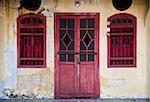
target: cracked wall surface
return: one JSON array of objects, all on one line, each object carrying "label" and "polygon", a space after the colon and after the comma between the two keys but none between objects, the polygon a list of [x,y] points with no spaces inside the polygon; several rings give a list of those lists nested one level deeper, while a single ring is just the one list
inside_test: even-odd
[{"label": "cracked wall surface", "polygon": [[[19,0],[6,0],[3,7],[0,7],[0,58],[0,90],[1,88],[0,94],[0,98],[15,98],[19,97],[28,98],[54,98],[54,37],[54,12],[100,12],[100,51],[100,57],[99,55],[100,61],[100,97],[103,98],[146,98],[150,97],[150,89],[149,91],[150,81],[147,79],[150,77],[149,72],[150,74],[149,66],[150,68],[149,60],[150,56],[149,52],[150,42],[150,38],[149,34],[150,30],[150,10],[148,13],[148,0],[133,0],[132,6],[127,10],[121,12],[115,9],[112,4],[111,0],[81,0],[81,7],[75,7],[75,0],[42,0],[42,4],[38,10],[34,11],[29,11],[23,8],[18,10],[19,5]],[[137,61],[137,68],[114,68],[108,69],[107,66],[107,35],[106,37],[107,29],[107,18],[116,13],[128,13],[133,15],[137,17]],[[46,50],[47,68],[17,68],[17,47],[16,43],[17,39],[17,35],[16,20],[18,16],[27,13],[39,13],[46,16],[47,25],[46,40]]]}]

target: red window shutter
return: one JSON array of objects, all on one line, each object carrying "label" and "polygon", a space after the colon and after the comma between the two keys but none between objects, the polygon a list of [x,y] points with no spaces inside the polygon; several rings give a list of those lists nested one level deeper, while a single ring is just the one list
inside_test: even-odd
[{"label": "red window shutter", "polygon": [[30,68],[35,67],[39,67],[39,68],[47,66],[46,65],[46,21],[45,17],[41,16],[42,15],[32,14],[26,14],[18,17],[17,22],[17,39],[18,57],[18,67],[26,67]]},{"label": "red window shutter", "polygon": [[108,45],[108,67],[135,67],[136,65],[136,17],[133,17],[135,16],[129,14],[121,13],[122,14],[117,14],[112,16],[108,18],[108,22],[109,22],[108,28],[110,28],[110,31],[108,33],[111,35],[107,37]]}]

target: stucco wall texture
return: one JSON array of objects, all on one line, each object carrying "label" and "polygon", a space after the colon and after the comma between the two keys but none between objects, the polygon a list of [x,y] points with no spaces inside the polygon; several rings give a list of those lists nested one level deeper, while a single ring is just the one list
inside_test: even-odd
[{"label": "stucco wall texture", "polygon": [[[29,11],[23,8],[18,10],[20,0],[6,0],[0,8],[1,13],[0,14],[0,98],[20,97],[39,98],[54,98],[54,12],[96,12],[100,13],[100,34],[99,32],[100,38],[100,57],[99,55],[100,61],[100,98],[150,98],[150,83],[149,79],[150,75],[150,53],[149,55],[150,47],[150,12],[148,2],[148,0],[133,0],[132,6],[127,10],[123,11],[119,11],[114,8],[112,4],[112,0],[81,0],[81,7],[75,7],[75,0],[42,0],[42,3],[39,9],[35,11]],[[46,42],[46,50],[47,68],[17,68],[17,24],[16,20],[19,15],[27,13],[36,13],[42,11],[41,13],[46,16],[47,23]],[[107,18],[118,13],[128,13],[133,15],[137,17],[137,50],[136,49],[137,57],[137,66],[132,68],[107,68]],[[43,11],[41,10],[46,9]]]}]

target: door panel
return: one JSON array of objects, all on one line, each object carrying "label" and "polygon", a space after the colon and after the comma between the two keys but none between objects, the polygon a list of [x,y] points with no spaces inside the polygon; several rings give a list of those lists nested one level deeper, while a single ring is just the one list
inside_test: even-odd
[{"label": "door panel", "polygon": [[94,66],[96,65],[92,64],[94,65],[90,64],[80,64],[80,72],[79,83],[79,87],[80,93],[78,94],[94,94],[94,80],[95,82],[94,77],[95,73],[94,72]]},{"label": "door panel", "polygon": [[98,20],[99,14],[92,13],[92,14],[87,13],[83,14],[69,14],[57,13],[59,14],[55,14],[55,96],[58,98],[75,98],[86,97],[84,98],[92,97],[94,98],[99,96],[99,66],[98,61],[99,61],[98,57],[99,53],[98,32],[99,27],[98,24]]},{"label": "door panel", "polygon": [[60,70],[59,73],[60,81],[59,79],[60,83],[59,81],[60,85],[60,94],[71,94],[75,93],[75,82],[74,84],[75,80],[75,70],[74,65],[71,65],[61,64],[59,70]]}]

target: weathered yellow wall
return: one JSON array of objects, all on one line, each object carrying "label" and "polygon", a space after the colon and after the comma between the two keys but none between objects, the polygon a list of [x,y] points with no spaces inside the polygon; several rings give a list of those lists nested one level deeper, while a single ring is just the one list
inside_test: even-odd
[{"label": "weathered yellow wall", "polygon": [[147,78],[146,76],[147,82],[147,91],[149,97],[150,95],[150,80],[149,82],[150,74],[150,51],[149,53],[150,49],[150,38],[149,40],[150,36],[150,2],[149,5],[149,10],[147,14],[146,21],[146,33],[148,37],[147,38]]},{"label": "weathered yellow wall", "polygon": [[[75,7],[74,0],[42,0],[42,4],[39,10],[35,11],[35,13],[40,12],[43,8],[47,9],[42,13],[47,17],[47,44],[46,48],[47,52],[47,67],[42,69],[30,68],[25,68],[17,69],[16,65],[17,61],[17,56],[16,35],[17,31],[16,26],[16,18],[21,14],[32,12],[24,9],[20,10],[16,9],[19,5],[19,0],[7,0],[5,11],[7,16],[3,17],[0,16],[0,27],[0,53],[1,57],[0,66],[0,86],[3,91],[3,95],[1,91],[0,97],[6,94],[10,95],[10,91],[15,95],[27,97],[36,97],[40,98],[45,97],[53,98],[54,96],[54,36],[54,12],[99,12],[100,14],[100,56],[100,92],[101,98],[136,98],[136,97],[140,98],[150,97],[150,90],[148,92],[148,88],[150,89],[150,83],[148,82],[148,78],[150,71],[149,69],[150,65],[148,62],[150,59],[150,54],[147,53],[150,49],[149,40],[150,36],[148,34],[150,26],[149,27],[150,17],[150,11],[147,16],[148,4],[148,0],[133,0],[133,4],[129,9],[122,12],[116,10],[112,5],[112,0],[81,0],[81,7]],[[107,35],[106,37],[107,29],[107,18],[112,15],[118,13],[129,13],[137,17],[137,68],[119,68],[115,69],[115,68],[108,69],[107,66]],[[146,47],[149,46],[149,48]]]}]

